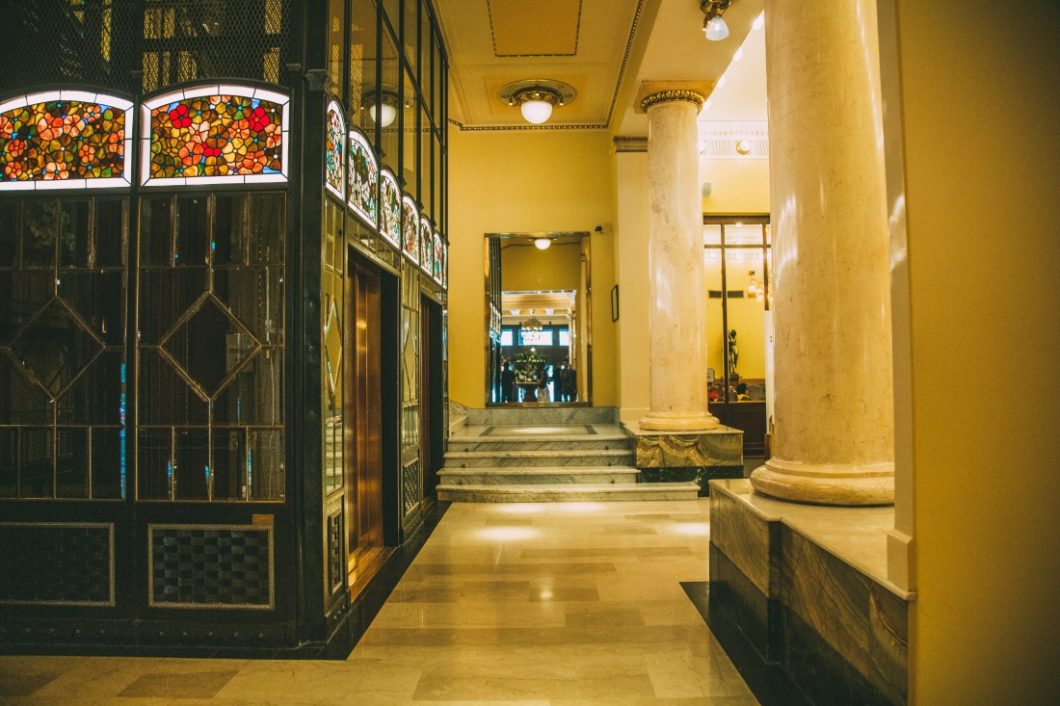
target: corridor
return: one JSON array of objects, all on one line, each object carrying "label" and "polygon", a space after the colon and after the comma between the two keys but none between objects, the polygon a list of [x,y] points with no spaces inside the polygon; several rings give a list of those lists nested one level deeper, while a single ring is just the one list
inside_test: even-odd
[{"label": "corridor", "polygon": [[692,501],[528,504],[452,504],[351,655],[344,661],[202,660],[107,657],[0,656],[0,704],[251,705],[533,704],[539,706],[569,704],[721,704],[746,706],[757,702],[680,584],[706,581],[709,522],[707,498]]}]

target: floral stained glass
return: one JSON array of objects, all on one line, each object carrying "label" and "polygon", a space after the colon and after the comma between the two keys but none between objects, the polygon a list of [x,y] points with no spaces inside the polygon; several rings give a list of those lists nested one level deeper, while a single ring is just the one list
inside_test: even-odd
[{"label": "floral stained glass", "polygon": [[440,284],[443,282],[443,270],[444,266],[443,257],[443,243],[441,235],[434,231],[432,241],[433,246],[432,275],[433,279]]},{"label": "floral stained glass", "polygon": [[[349,131],[349,162],[347,175],[349,182],[349,205],[372,226],[376,226],[379,220],[379,197],[378,193],[379,171],[375,156],[365,136],[357,131]],[[395,195],[397,190],[396,181],[393,187]]]},{"label": "floral stained glass", "polygon": [[145,101],[143,108],[146,130],[142,149],[143,171],[141,178],[144,184],[157,185],[267,181],[286,181],[287,165],[288,96],[252,87],[212,85],[168,94]]},{"label": "floral stained glass", "polygon": [[419,224],[418,211],[415,201],[410,196],[404,195],[402,202],[402,248],[405,254],[415,263],[419,263],[419,238],[418,228]]},{"label": "floral stained glass", "polygon": [[432,230],[430,221],[427,215],[423,214],[420,218],[419,231],[419,235],[420,267],[430,276],[433,271],[433,253]]},{"label": "floral stained glass", "polygon": [[116,97],[78,91],[56,91],[22,97],[0,104],[0,190],[18,190],[52,188],[79,188],[127,186],[131,184],[131,169],[127,157],[131,151],[132,115],[129,111],[133,103]]},{"label": "floral stained glass", "polygon": [[381,211],[380,228],[383,235],[394,244],[394,246],[400,248],[402,240],[401,223],[401,197],[396,178],[388,169],[384,169],[380,172],[381,202],[380,207]]},{"label": "floral stained glass", "polygon": [[325,187],[341,199],[345,198],[343,193],[345,169],[345,123],[341,108],[337,102],[332,101],[328,104],[326,119],[325,178]]},{"label": "floral stained glass", "polygon": [[448,284],[448,245],[443,243],[441,254],[442,252],[441,267],[441,283],[443,288],[447,288]]}]

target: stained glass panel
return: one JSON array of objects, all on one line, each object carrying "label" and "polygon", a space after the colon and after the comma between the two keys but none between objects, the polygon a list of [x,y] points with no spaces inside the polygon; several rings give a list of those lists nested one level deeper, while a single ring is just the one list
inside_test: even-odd
[{"label": "stained glass panel", "polygon": [[342,109],[336,101],[331,101],[328,106],[327,111],[326,142],[325,157],[326,161],[325,184],[328,189],[340,199],[344,199],[345,149],[345,122]]},{"label": "stained glass panel", "polygon": [[131,182],[131,145],[133,122],[132,103],[117,97],[81,91],[54,91],[17,97],[0,105],[0,190],[24,190],[56,188],[97,188],[129,186]]},{"label": "stained glass panel", "polygon": [[415,263],[419,263],[419,247],[418,228],[419,222],[417,205],[411,196],[405,195],[402,200],[402,248],[405,254]]},{"label": "stained glass panel", "polygon": [[443,243],[442,251],[441,277],[441,281],[443,288],[447,288],[448,282],[448,244]]},{"label": "stained glass panel", "polygon": [[402,238],[401,225],[401,197],[396,178],[390,170],[384,168],[380,173],[380,197],[381,201],[380,208],[380,229],[383,235],[397,247],[401,247]]},{"label": "stained glass panel", "polygon": [[434,262],[432,232],[431,224],[428,216],[425,213],[421,215],[419,227],[419,240],[420,264],[423,270],[429,275],[433,272]]},{"label": "stained glass panel", "polygon": [[142,184],[154,186],[217,183],[282,182],[287,180],[287,166],[289,97],[277,92],[236,85],[211,85],[164,94],[146,101],[142,106],[145,129],[141,138]]},{"label": "stained glass panel", "polygon": [[433,279],[441,285],[443,281],[443,273],[444,267],[443,242],[441,236],[438,232],[433,232],[432,236],[433,258],[432,265],[433,263],[432,275]]},{"label": "stained glass panel", "polygon": [[349,131],[349,165],[348,169],[349,189],[349,204],[369,225],[376,227],[379,222],[379,170],[375,156],[366,137],[358,131]]}]

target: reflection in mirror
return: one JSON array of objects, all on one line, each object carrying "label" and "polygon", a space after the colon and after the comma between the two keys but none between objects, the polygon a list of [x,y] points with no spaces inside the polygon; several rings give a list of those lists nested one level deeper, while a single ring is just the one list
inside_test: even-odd
[{"label": "reflection in mirror", "polygon": [[591,404],[591,291],[589,249],[589,233],[553,233],[513,234],[487,234],[486,249],[488,265],[486,318],[488,360],[486,400],[488,404]]}]

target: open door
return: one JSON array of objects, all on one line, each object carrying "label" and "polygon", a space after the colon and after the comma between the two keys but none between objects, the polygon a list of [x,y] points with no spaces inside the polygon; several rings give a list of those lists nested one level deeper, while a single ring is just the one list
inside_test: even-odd
[{"label": "open door", "polygon": [[421,296],[421,380],[423,395],[421,409],[421,467],[423,471],[423,498],[433,498],[438,481],[438,472],[443,465],[444,447],[443,373],[442,336],[442,316],[441,305],[426,296]]}]

